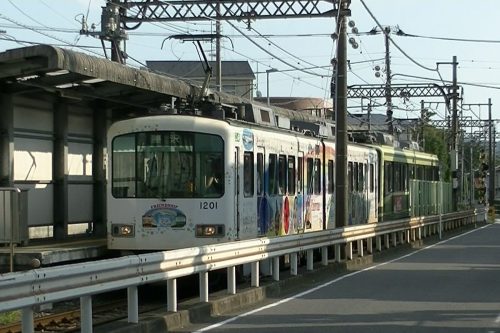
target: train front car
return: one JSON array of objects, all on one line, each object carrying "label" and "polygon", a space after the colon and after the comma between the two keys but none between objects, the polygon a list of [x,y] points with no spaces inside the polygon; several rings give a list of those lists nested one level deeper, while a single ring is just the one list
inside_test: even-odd
[{"label": "train front car", "polygon": [[139,251],[176,249],[228,241],[237,239],[237,225],[227,225],[225,221],[236,221],[233,200],[235,190],[230,170],[234,167],[228,144],[229,128],[227,122],[199,117],[176,115],[164,115],[138,118],[120,121],[112,125],[108,133],[108,180],[107,191],[108,245],[109,249]]}]

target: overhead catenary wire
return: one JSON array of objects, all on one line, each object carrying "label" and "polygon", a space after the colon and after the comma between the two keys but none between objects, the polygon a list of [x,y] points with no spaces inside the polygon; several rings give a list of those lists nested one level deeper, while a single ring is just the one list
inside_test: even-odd
[{"label": "overhead catenary wire", "polygon": [[364,0],[360,0],[361,3],[365,9],[381,30],[387,37],[396,48],[412,62],[418,66],[426,70],[435,72],[438,71],[436,68],[430,68],[421,64],[415,60],[410,56],[400,47],[394,41],[391,37],[389,33],[385,31],[382,26],[374,15],[365,3]]}]

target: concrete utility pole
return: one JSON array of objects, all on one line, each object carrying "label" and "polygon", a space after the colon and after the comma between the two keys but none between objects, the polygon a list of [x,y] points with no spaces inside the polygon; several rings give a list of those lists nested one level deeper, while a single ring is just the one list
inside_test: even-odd
[{"label": "concrete utility pole", "polygon": [[348,199],[347,158],[347,21],[347,16],[343,14],[348,8],[351,2],[345,0],[340,2],[344,8],[339,8],[338,32],[337,57],[336,95],[332,90],[332,93],[335,99],[336,145],[336,176],[335,182],[336,186],[335,193],[335,219],[336,227],[343,227],[347,225]]},{"label": "concrete utility pole", "polygon": [[388,126],[388,131],[391,135],[394,133],[393,120],[392,102],[391,85],[391,75],[390,62],[389,35],[392,29],[388,26],[384,28],[385,48],[385,55],[386,77],[386,93],[385,93],[387,109],[386,113]]},{"label": "concrete utility pole", "polygon": [[217,9],[216,18],[216,67],[215,65],[216,71],[215,69],[216,75],[216,83],[217,91],[221,92],[222,90],[222,73],[221,50],[221,33],[220,10],[220,5],[219,0],[217,2],[216,11]]},{"label": "concrete utility pole", "polygon": [[458,100],[457,69],[458,64],[457,61],[457,57],[453,55],[452,66],[453,66],[452,79],[452,134],[450,154],[452,177],[452,206],[455,212],[458,208],[459,195],[458,172],[458,112],[457,108]]},{"label": "concrete utility pole", "polygon": [[491,98],[489,98],[488,101],[489,129],[489,152],[488,169],[489,173],[488,182],[488,204],[492,207],[494,206],[495,192],[495,170],[494,147],[496,139],[494,135],[494,124],[492,120],[492,107]]}]

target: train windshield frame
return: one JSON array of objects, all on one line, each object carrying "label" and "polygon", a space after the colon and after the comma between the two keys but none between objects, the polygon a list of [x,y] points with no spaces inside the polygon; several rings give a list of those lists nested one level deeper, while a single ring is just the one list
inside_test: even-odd
[{"label": "train windshield frame", "polygon": [[224,195],[224,142],[221,136],[213,134],[183,131],[145,131],[124,134],[114,137],[112,141],[112,156],[111,193],[114,198],[217,198]]}]

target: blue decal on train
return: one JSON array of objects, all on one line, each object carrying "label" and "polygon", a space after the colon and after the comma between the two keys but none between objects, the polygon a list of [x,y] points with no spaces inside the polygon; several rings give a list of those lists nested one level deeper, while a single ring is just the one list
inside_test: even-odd
[{"label": "blue decal on train", "polygon": [[247,128],[243,129],[242,139],[243,145],[245,150],[250,151],[254,150],[253,149],[253,145],[254,141],[253,132],[249,129],[245,129]]},{"label": "blue decal on train", "polygon": [[152,228],[177,228],[184,227],[186,223],[186,216],[180,209],[174,208],[158,207],[160,208],[153,208],[147,211],[142,217],[142,223],[143,227]]}]

